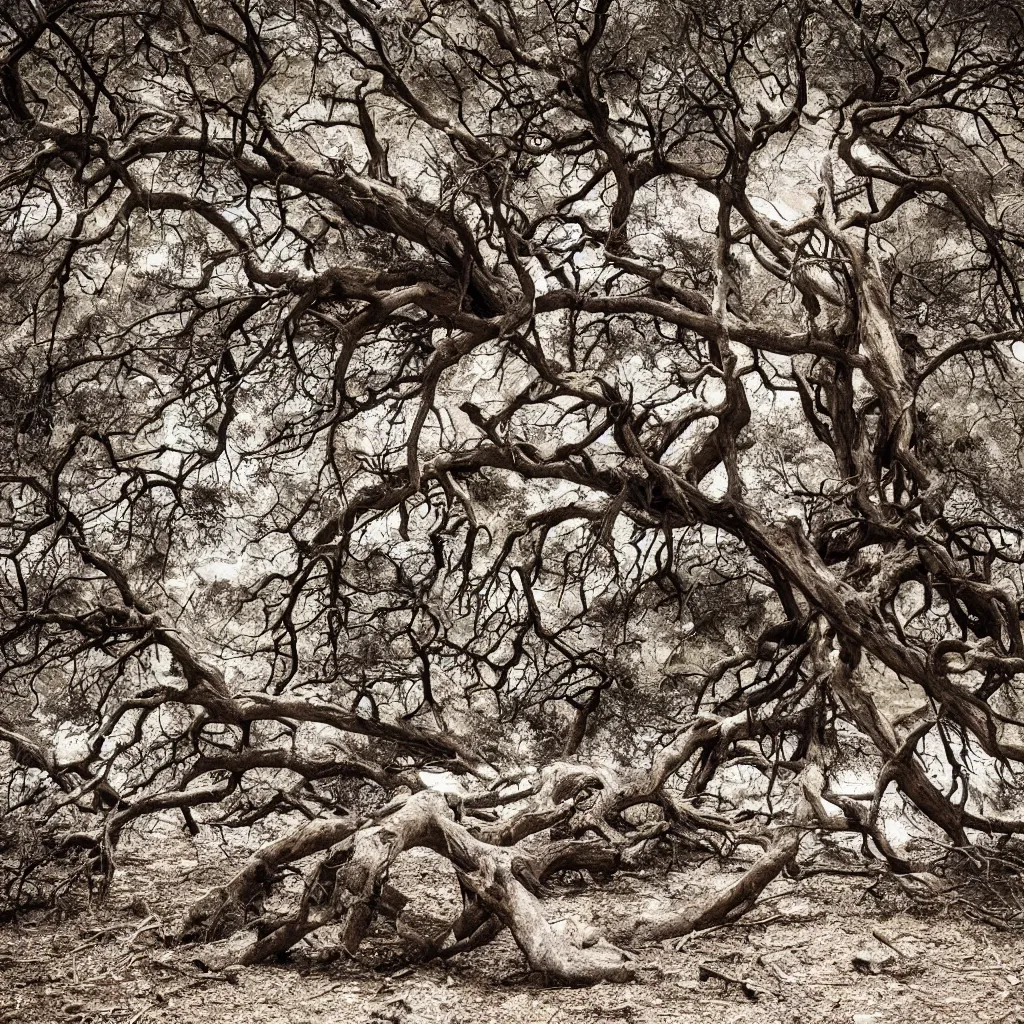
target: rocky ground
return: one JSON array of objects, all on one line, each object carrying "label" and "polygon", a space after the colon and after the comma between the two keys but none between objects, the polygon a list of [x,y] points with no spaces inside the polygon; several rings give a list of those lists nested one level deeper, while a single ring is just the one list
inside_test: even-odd
[{"label": "rocky ground", "polygon": [[[691,936],[686,942],[636,949],[637,982],[575,990],[551,987],[524,972],[524,960],[507,935],[476,952],[444,964],[410,967],[402,958],[407,945],[389,926],[381,926],[356,960],[337,958],[329,934],[317,936],[283,962],[217,971],[222,948],[166,946],[163,941],[192,899],[228,875],[245,850],[228,854],[212,842],[152,837],[127,849],[108,899],[66,917],[50,910],[0,928],[0,1022],[157,1024],[183,1021],[338,1022],[393,1022],[397,1024],[545,1024],[619,1020],[629,1022],[684,1021],[761,1022],[767,1024],[941,1022],[1024,1022],[1024,944],[1021,933],[977,921],[959,893],[916,899],[893,882],[822,874],[800,880],[782,879],[740,924]],[[550,920],[579,919],[611,932],[625,917],[661,900],[686,900],[726,882],[731,867],[708,862],[650,876],[621,876],[584,892],[560,890],[546,902]],[[404,858],[394,882],[414,899],[409,916],[443,917],[455,908],[453,881],[432,854],[414,853]]]}]

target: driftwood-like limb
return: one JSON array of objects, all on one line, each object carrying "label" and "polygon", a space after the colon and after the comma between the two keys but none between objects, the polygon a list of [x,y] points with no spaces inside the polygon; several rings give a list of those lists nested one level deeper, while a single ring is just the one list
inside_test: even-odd
[{"label": "driftwood-like limb", "polygon": [[778,836],[771,845],[737,880],[696,907],[677,912],[670,912],[642,917],[636,920],[633,931],[635,939],[642,942],[681,937],[690,933],[724,923],[751,907],[761,893],[797,855],[801,839],[801,833],[788,830],[789,834]]},{"label": "driftwood-like limb", "polygon": [[[524,880],[533,879],[538,868],[532,864],[530,855],[513,847],[497,847],[475,838],[455,819],[452,808],[440,793],[424,792],[411,796],[384,821],[365,827],[350,837],[336,867],[326,860],[315,875],[298,912],[240,954],[241,963],[254,963],[286,950],[306,934],[332,921],[341,920],[342,946],[350,953],[356,950],[365,935],[391,866],[402,852],[417,846],[427,846],[452,861],[462,885],[477,896],[481,905],[510,930],[531,968],[561,983],[578,984],[625,980],[633,975],[625,954],[606,943],[582,949],[558,934],[545,919],[538,900]],[[333,890],[323,905],[314,905],[313,889],[324,884],[328,873],[334,874]],[[469,938],[481,927],[488,927],[487,938],[494,933],[486,917],[458,942]]]},{"label": "driftwood-like limb", "polygon": [[541,912],[539,902],[517,878],[512,864],[507,857],[490,855],[477,857],[478,867],[472,872],[459,871],[460,879],[480,896],[481,901],[506,923],[532,969],[560,982],[571,984],[590,984],[602,981],[622,982],[633,979],[634,969],[620,950],[606,943],[600,943],[587,949],[577,948],[567,938],[556,933]]},{"label": "driftwood-like limb", "polygon": [[245,923],[246,909],[262,887],[270,883],[281,867],[331,847],[353,834],[360,824],[359,817],[348,815],[343,817],[307,823],[281,839],[270,844],[253,855],[236,875],[223,886],[215,887],[192,906],[179,930],[179,939],[186,941],[197,939],[208,941],[227,936]]},{"label": "driftwood-like limb", "polygon": [[463,885],[475,893],[483,905],[506,924],[526,958],[531,968],[561,982],[571,984],[590,984],[602,981],[625,981],[633,978],[633,968],[621,951],[604,942],[586,949],[577,947],[564,936],[557,934],[542,914],[539,901],[524,883],[524,878],[536,877],[537,869],[528,856],[513,848],[492,847],[476,839],[450,818],[444,818],[440,821],[444,844],[443,850],[451,857]]},{"label": "driftwood-like limb", "polygon": [[681,937],[695,931],[721,924],[751,909],[762,892],[796,857],[807,831],[807,823],[814,817],[814,804],[820,796],[822,774],[818,768],[812,765],[806,768],[792,784],[798,794],[796,798],[797,808],[792,824],[781,827],[766,850],[737,880],[696,907],[641,917],[633,922],[632,932],[638,941],[653,941]]}]

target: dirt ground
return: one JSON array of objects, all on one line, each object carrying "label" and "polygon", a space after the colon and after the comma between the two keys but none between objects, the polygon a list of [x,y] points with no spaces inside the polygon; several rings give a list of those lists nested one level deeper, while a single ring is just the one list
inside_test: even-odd
[{"label": "dirt ground", "polygon": [[[156,1024],[160,1022],[392,1022],[398,1024],[551,1024],[602,1021],[646,1022],[681,1021],[872,1024],[1024,1021],[1024,934],[993,929],[966,916],[953,900],[914,901],[894,885],[868,893],[869,879],[819,875],[798,881],[782,879],[740,924],[691,936],[676,949],[667,944],[636,949],[637,982],[580,989],[553,988],[524,972],[524,960],[507,934],[483,949],[448,962],[410,968],[402,959],[403,942],[389,925],[380,926],[355,960],[336,958],[329,934],[316,936],[284,962],[218,971],[209,969],[223,947],[166,947],[162,941],[194,898],[229,875],[245,850],[227,856],[215,844],[169,839],[128,847],[107,900],[60,921],[53,911],[0,928],[0,1022]],[[660,899],[685,901],[729,880],[720,865],[705,865],[648,877],[619,877],[583,893],[559,892],[545,904],[552,922],[573,914],[607,930]],[[455,887],[432,854],[406,855],[392,881],[414,898],[409,913],[441,918],[455,909]]]}]

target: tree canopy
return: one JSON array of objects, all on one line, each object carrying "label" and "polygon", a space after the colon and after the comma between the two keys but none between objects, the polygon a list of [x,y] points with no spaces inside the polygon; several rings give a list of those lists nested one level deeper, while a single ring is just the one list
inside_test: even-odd
[{"label": "tree canopy", "polygon": [[[431,955],[454,955],[510,929],[532,967],[569,982],[627,978],[630,962],[606,940],[571,942],[543,917],[544,880],[569,868],[602,876],[673,845],[764,851],[716,900],[629,922],[617,941],[677,936],[748,910],[766,884],[832,836],[863,836],[864,852],[898,874],[938,870],[940,854],[1024,832],[1020,802],[1024,491],[1021,487],[1024,21],[1010,0],[753,0],[515,0],[9,0],[0,14],[0,734],[5,744],[6,901],[12,909],[38,896],[54,862],[103,884],[124,831],[172,811],[189,830],[277,821],[283,830],[236,878],[195,904],[181,937],[223,935],[256,918],[249,963],[281,951],[330,922],[354,951],[375,915],[402,912],[387,870],[405,848],[428,845],[453,862],[465,907],[422,943]],[[289,911],[261,912],[257,895],[299,861],[307,868],[306,897]],[[888,831],[898,806],[935,842],[919,849]]]}]

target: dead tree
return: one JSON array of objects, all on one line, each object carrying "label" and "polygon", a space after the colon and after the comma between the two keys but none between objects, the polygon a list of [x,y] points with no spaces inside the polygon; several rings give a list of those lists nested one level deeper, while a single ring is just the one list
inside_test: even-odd
[{"label": "dead tree", "polygon": [[[0,14],[0,708],[6,820],[29,822],[43,846],[3,878],[9,905],[20,904],[31,874],[77,850],[82,872],[109,880],[124,830],[176,813],[191,831],[280,820],[279,837],[190,910],[181,937],[215,937],[253,926],[246,962],[283,952],[317,927],[340,925],[344,950],[356,950],[377,913],[402,914],[389,869],[407,849],[426,846],[454,865],[464,909],[417,944],[423,957],[463,953],[508,927],[533,969],[570,984],[629,977],[629,957],[597,935],[557,933],[542,912],[545,880],[568,869],[606,875],[677,842],[763,849],[741,879],[707,904],[633,922],[617,942],[664,938],[735,919],[818,835],[851,833],[894,873],[935,866],[887,836],[886,811],[897,801],[955,847],[1024,830],[1005,771],[1024,760],[1018,676],[1024,671],[1021,460],[1022,22],[1016,4],[812,1],[756,5],[682,0],[557,6],[496,0],[247,0],[216,5],[190,0],[14,0]],[[261,895],[298,863],[306,870],[302,900],[285,913],[261,911]],[[873,765],[866,789],[843,782],[853,762]],[[426,784],[440,770],[459,783],[446,797]],[[986,794],[977,765],[1007,783]]]}]

